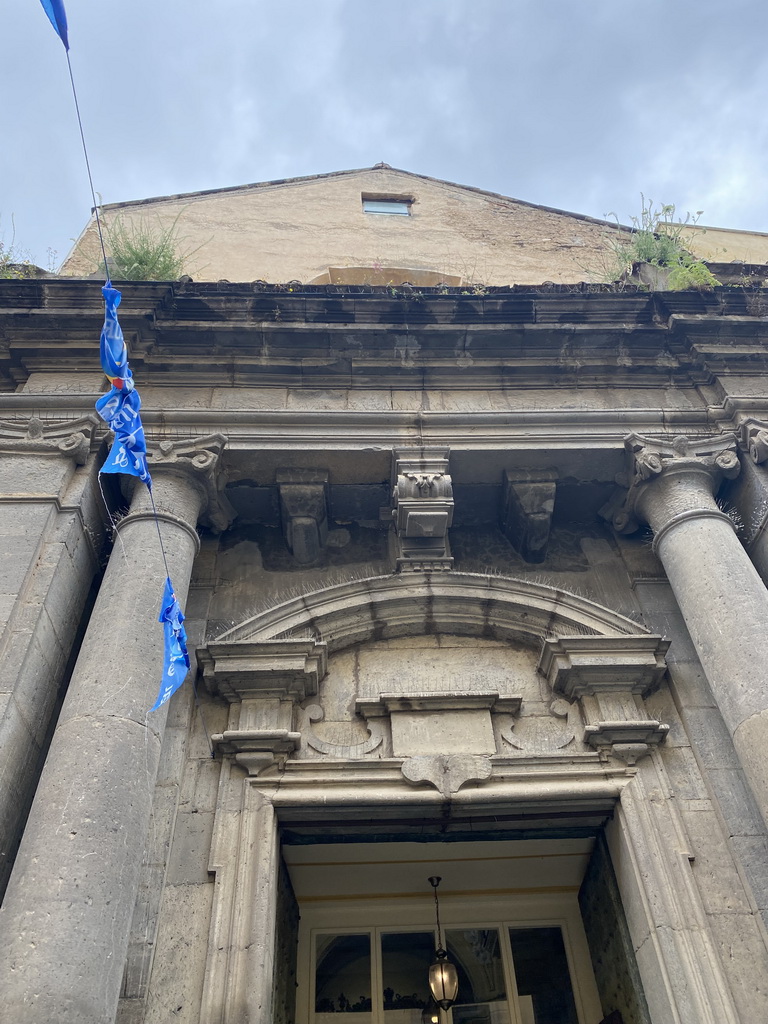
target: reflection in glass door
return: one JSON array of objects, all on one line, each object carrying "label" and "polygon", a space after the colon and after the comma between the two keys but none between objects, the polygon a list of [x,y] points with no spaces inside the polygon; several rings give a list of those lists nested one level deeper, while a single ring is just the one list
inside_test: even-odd
[{"label": "reflection in glass door", "polygon": [[[446,949],[459,974],[458,1000],[447,1014],[437,1014],[443,1024],[579,1024],[563,935],[560,927],[457,927],[445,929]],[[379,928],[347,934],[333,933],[315,934],[314,1024],[339,1024],[342,1013],[345,1024],[422,1024],[424,1009],[431,1003],[428,985],[428,967],[434,956],[435,938],[432,931],[396,931]]]}]

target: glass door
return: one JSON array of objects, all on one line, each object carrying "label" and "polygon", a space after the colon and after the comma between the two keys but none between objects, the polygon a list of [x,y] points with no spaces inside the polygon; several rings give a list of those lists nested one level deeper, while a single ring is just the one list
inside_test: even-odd
[{"label": "glass door", "polygon": [[[499,924],[446,928],[444,936],[447,951],[459,974],[459,990],[456,1002],[448,1013],[436,1013],[440,1024],[580,1024],[563,933],[559,927]],[[435,936],[433,930],[399,930],[383,927],[355,931],[314,933],[314,977],[311,1024],[405,1024],[422,1024],[424,1010],[431,1004],[427,969],[435,954]]]}]

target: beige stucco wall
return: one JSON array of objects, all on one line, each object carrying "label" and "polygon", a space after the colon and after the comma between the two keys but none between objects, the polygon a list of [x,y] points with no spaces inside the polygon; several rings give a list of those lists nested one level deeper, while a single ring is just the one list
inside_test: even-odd
[{"label": "beige stucco wall", "polygon": [[723,263],[735,261],[758,264],[768,264],[768,233],[743,231],[697,225],[686,229],[686,243],[691,252],[702,259]]},{"label": "beige stucco wall", "polygon": [[[404,279],[426,285],[444,279],[448,284],[471,283],[498,285],[605,279],[605,224],[389,168],[376,168],[211,193],[190,195],[105,207],[104,217],[169,226],[176,222],[183,249],[196,250],[185,271],[196,279],[320,283],[340,280],[338,269],[329,276],[329,268],[371,268],[370,278],[358,271],[349,275],[349,283],[398,284]],[[61,272],[78,276],[92,274],[98,262],[93,223],[77,243]],[[364,214],[361,199],[363,192],[413,196],[410,216]],[[419,281],[416,274],[402,275],[392,268],[428,271],[430,275]]]}]

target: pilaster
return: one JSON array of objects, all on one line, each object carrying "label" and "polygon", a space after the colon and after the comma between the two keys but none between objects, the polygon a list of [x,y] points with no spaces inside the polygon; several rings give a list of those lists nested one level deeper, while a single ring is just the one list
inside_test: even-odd
[{"label": "pilaster", "polygon": [[96,568],[101,525],[88,500],[86,474],[73,486],[77,468],[87,461],[97,420],[95,415],[73,420],[0,421],[0,537],[3,546],[0,573],[0,778],[0,895],[5,888],[17,848],[19,835],[33,796],[51,720],[85,602]]}]

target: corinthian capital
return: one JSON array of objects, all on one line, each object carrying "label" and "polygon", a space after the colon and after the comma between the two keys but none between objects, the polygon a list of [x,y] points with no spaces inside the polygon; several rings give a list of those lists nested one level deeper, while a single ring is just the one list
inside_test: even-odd
[{"label": "corinthian capital", "polygon": [[690,439],[684,436],[658,439],[632,433],[625,440],[626,468],[616,481],[627,490],[622,506],[612,512],[612,523],[619,533],[632,533],[642,523],[648,523],[656,531],[673,517],[699,511],[717,512],[714,497],[723,479],[734,479],[740,471],[735,435],[725,434],[707,438]]},{"label": "corinthian capital", "polygon": [[159,483],[165,475],[177,476],[192,481],[203,496],[201,520],[217,531],[225,530],[234,517],[234,511],[225,496],[220,493],[218,485],[218,472],[221,454],[228,439],[219,433],[205,436],[174,440],[166,439],[147,439],[147,445],[150,469],[153,476]]}]

